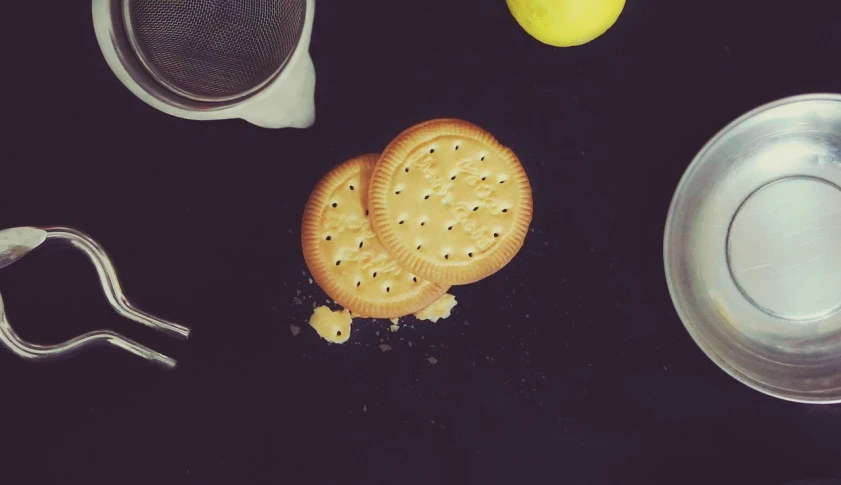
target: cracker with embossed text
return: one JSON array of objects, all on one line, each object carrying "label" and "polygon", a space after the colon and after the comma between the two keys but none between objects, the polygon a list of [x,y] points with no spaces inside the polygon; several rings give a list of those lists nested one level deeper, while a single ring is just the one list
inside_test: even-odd
[{"label": "cracker with embossed text", "polygon": [[382,245],[373,232],[368,217],[368,184],[371,173],[378,159],[378,154],[369,154],[354,158],[334,168],[319,181],[307,202],[302,223],[302,245],[305,261],[315,281],[337,303],[357,315],[374,318],[397,318],[422,310],[446,293],[448,286],[424,280],[396,261]]},{"label": "cracker with embossed text", "polygon": [[466,121],[453,119],[437,119],[415,125],[398,135],[383,152],[373,172],[369,192],[370,218],[374,231],[387,250],[399,261],[417,275],[442,284],[458,285],[476,282],[497,272],[511,261],[522,247],[532,219],[533,205],[531,186],[525,171],[514,152],[501,144],[487,131]]}]

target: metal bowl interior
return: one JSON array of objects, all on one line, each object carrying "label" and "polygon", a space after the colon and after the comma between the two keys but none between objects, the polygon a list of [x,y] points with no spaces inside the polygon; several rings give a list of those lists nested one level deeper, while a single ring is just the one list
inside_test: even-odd
[{"label": "metal bowl interior", "polygon": [[673,302],[687,330],[704,352],[726,372],[752,388],[776,397],[799,402],[841,403],[841,95],[821,94],[788,98],[756,109],[730,124],[707,144],[687,169],[675,193],[667,220],[664,245],[666,275]]}]

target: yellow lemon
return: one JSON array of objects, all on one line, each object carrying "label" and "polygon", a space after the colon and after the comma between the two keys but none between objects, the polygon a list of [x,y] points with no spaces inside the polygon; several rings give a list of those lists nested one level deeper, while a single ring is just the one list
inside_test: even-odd
[{"label": "yellow lemon", "polygon": [[616,21],[624,8],[625,0],[507,0],[508,6],[513,16],[524,30],[538,40],[546,44],[558,47],[567,47],[585,44],[604,34]]}]

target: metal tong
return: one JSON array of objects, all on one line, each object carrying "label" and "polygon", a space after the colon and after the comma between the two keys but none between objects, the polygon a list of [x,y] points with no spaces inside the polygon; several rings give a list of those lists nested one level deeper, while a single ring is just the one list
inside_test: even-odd
[{"label": "metal tong", "polygon": [[[96,268],[101,285],[109,302],[116,312],[124,317],[183,340],[188,338],[190,331],[187,327],[155,317],[136,308],[129,302],[123,293],[114,267],[109,257],[100,245],[90,237],[81,232],[70,228],[58,227],[41,228],[31,227],[20,227],[0,231],[0,269],[18,260],[48,240],[56,240],[67,243],[80,250],[87,255]],[[18,356],[28,360],[50,360],[71,355],[96,346],[113,345],[165,368],[170,369],[175,367],[177,361],[112,331],[100,330],[81,335],[66,342],[54,345],[42,345],[30,343],[20,338],[13,330],[6,315],[4,304],[0,296],[0,342]]]}]

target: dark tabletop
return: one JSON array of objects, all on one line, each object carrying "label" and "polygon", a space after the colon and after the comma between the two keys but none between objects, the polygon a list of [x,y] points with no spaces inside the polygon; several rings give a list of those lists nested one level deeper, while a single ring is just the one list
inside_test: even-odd
[{"label": "dark tabletop", "polygon": [[[719,483],[780,484],[800,478],[841,476],[841,407],[798,405],[765,396],[736,382],[707,359],[688,336],[671,304],[662,267],[662,235],[670,198],[683,171],[700,147],[723,126],[747,110],[790,94],[841,91],[841,13],[838,1],[769,2],[764,0],[630,0],[615,27],[593,43],[574,49],[552,49],[525,35],[501,0],[318,1],[311,50],[317,72],[317,122],[307,130],[264,130],[241,121],[191,122],[159,113],[128,93],[105,64],[93,34],[89,1],[45,2],[9,2],[2,17],[4,115],[0,227],[63,224],[94,236],[112,255],[127,293],[142,309],[193,328],[189,342],[176,341],[118,317],[106,304],[89,261],[71,248],[48,246],[0,272],[0,286],[10,319],[23,338],[50,344],[96,328],[111,328],[180,360],[171,373],[117,350],[99,349],[59,363],[29,364],[0,348],[0,482],[125,484],[430,483],[521,484]],[[459,302],[451,319],[388,331],[388,322],[357,321],[347,345],[327,345],[306,324],[313,304],[327,299],[308,279],[298,240],[302,209],[311,188],[330,167],[354,155],[380,150],[398,131],[434,117],[459,117],[483,126],[519,155],[533,183],[535,215],[525,246],[512,265],[478,284],[452,289]]]}]

